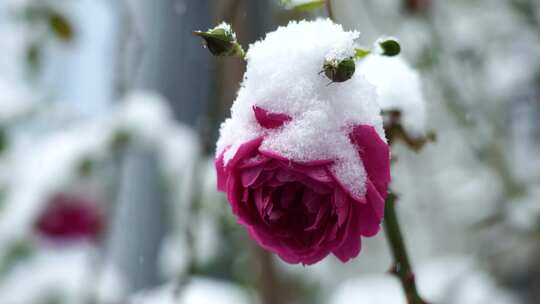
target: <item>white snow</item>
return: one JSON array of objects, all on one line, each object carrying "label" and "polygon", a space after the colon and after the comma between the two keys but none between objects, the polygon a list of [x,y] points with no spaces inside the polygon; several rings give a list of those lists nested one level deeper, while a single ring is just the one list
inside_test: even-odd
[{"label": "white snow", "polygon": [[4,124],[31,112],[36,105],[35,102],[35,98],[32,94],[29,88],[26,87],[19,82],[13,81],[0,77],[0,122]]},{"label": "white snow", "polygon": [[145,290],[134,295],[133,295],[131,299],[128,303],[135,304],[180,304],[176,299],[175,293],[175,287],[173,283],[162,286],[149,290]]},{"label": "white snow", "polygon": [[[58,247],[42,247],[29,258],[20,262],[5,276],[0,284],[0,303],[19,304],[40,303],[49,296],[59,297],[64,303],[83,304],[97,291],[101,299],[119,299],[125,295],[122,288],[123,284],[121,279],[114,271],[111,265],[101,268],[96,268],[96,252],[93,248],[86,246]],[[105,280],[101,279],[97,287],[88,283],[99,276],[100,272],[105,276]]]},{"label": "white snow", "polygon": [[184,195],[189,187],[190,177],[198,150],[198,143],[192,130],[174,121],[169,107],[161,97],[146,92],[133,92],[107,116],[69,125],[59,130],[33,137],[33,139],[19,144],[12,148],[6,158],[6,171],[10,175],[5,177],[7,181],[6,201],[0,214],[0,246],[24,236],[29,230],[46,202],[47,197],[64,188],[74,179],[77,167],[83,159],[103,159],[110,155],[111,142],[117,132],[124,131],[130,134],[135,143],[154,147],[160,162],[160,168],[169,181],[174,182],[171,186],[177,196]]},{"label": "white snow", "polygon": [[200,277],[198,278],[191,279],[190,283],[180,292],[179,300],[178,304],[212,304],[216,303],[225,304],[242,304],[253,303],[253,300],[245,290],[234,284],[228,282]]},{"label": "white snow", "polygon": [[[355,148],[350,141],[348,135],[353,125],[364,124],[374,126],[381,138],[385,139],[375,88],[368,83],[360,73],[355,73],[351,79],[342,83],[331,83],[321,71],[325,59],[329,56],[352,57],[359,32],[345,30],[328,19],[319,19],[315,21],[290,22],[287,27],[280,27],[275,31],[267,34],[266,38],[251,45],[247,55],[247,68],[241,88],[231,110],[231,117],[222,124],[220,138],[217,144],[218,155],[226,147],[231,147],[225,154],[225,163],[231,158],[241,144],[248,140],[265,135],[261,148],[279,153],[295,161],[306,161],[324,159],[336,160],[333,171],[353,195],[360,196],[364,194],[365,171]],[[260,127],[254,117],[252,109],[254,104],[272,112],[286,113],[293,119],[279,129],[267,130]]]},{"label": "white snow", "polygon": [[172,279],[184,275],[189,266],[191,254],[189,246],[184,233],[178,232],[173,235],[166,236],[160,248],[158,259],[158,266],[160,275],[167,279]]},{"label": "white snow", "polygon": [[510,227],[525,232],[532,232],[536,231],[540,218],[540,205],[539,201],[540,193],[540,186],[535,187],[531,187],[527,192],[520,196],[510,199],[504,207],[505,220]]},{"label": "white snow", "polygon": [[23,236],[32,226],[35,220],[47,201],[47,197],[51,195],[66,185],[75,175],[77,166],[87,157],[102,155],[105,151],[108,134],[101,124],[84,124],[56,132],[44,138],[33,143],[22,144],[16,148],[7,156],[11,165],[10,174],[5,203],[0,218],[0,245]]},{"label": "white snow", "polygon": [[119,268],[111,261],[106,261],[100,265],[100,269],[97,280],[96,285],[95,295],[98,303],[120,303],[126,296],[128,292],[127,283]]},{"label": "white snow", "polygon": [[430,301],[437,303],[460,304],[458,303],[479,304],[487,303],[500,304],[505,304],[518,303],[517,299],[506,288],[497,285],[493,277],[479,266],[480,262],[472,257],[464,256],[448,256],[434,259],[420,266],[417,273],[417,282],[420,292]]},{"label": "white snow", "polygon": [[130,94],[123,100],[118,105],[109,119],[117,130],[127,131],[132,135],[145,142],[154,143],[162,138],[167,131],[173,119],[171,110],[169,106],[160,95],[151,92],[143,91],[138,91]]},{"label": "white snow", "polygon": [[[478,267],[473,259],[461,256],[454,256],[435,259],[418,267],[416,275],[418,288],[421,295],[429,302],[444,304],[455,304],[466,303],[470,304],[491,303],[504,304],[517,303],[517,299],[505,289],[497,285],[489,275]],[[331,296],[329,303],[334,304],[357,303],[384,304],[405,304],[406,300],[399,281],[394,276],[387,274],[364,274],[355,278],[347,280],[338,287]]]},{"label": "white snow", "polygon": [[388,57],[380,55],[372,54],[358,61],[357,68],[357,72],[363,75],[371,83],[375,86],[379,97],[379,101],[380,105],[383,110],[399,110],[402,114],[402,122],[405,130],[413,136],[421,136],[425,134],[426,112],[426,107],[419,75],[401,56]]},{"label": "white snow", "polygon": [[222,29],[226,32],[230,33],[233,37],[235,40],[236,38],[236,33],[234,32],[229,24],[225,22],[221,22],[221,23],[209,31],[217,30],[218,29]]},{"label": "white snow", "polygon": [[406,300],[399,283],[395,278],[390,275],[378,274],[376,275],[364,275],[357,278],[348,280],[341,284],[331,296],[330,304],[360,303],[379,304],[402,304],[406,303]]},{"label": "white snow", "polygon": [[245,290],[234,284],[223,281],[201,277],[195,277],[183,286],[176,286],[173,282],[151,290],[147,290],[134,295],[132,299],[129,303],[136,304],[212,304],[216,303],[225,304],[242,304],[253,303],[253,299]]}]

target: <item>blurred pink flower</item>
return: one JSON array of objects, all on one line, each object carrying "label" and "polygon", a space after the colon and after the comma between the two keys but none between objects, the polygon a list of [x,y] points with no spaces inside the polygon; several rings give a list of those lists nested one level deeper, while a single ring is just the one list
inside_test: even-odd
[{"label": "blurred pink flower", "polygon": [[[358,255],[361,248],[361,236],[373,236],[379,231],[384,212],[384,203],[390,178],[388,145],[382,140],[372,126],[364,125],[356,125],[350,135],[350,139],[357,149],[367,174],[364,197],[356,200],[330,169],[335,160],[324,159],[306,162],[293,161],[273,152],[260,149],[264,136],[253,139],[242,144],[231,159],[225,165],[224,154],[227,148],[220,152],[216,160],[218,190],[225,192],[232,208],[240,224],[244,225],[253,239],[262,247],[277,254],[288,263],[314,264],[333,252],[343,263]],[[288,115],[269,112],[254,106],[256,120],[262,127],[271,129],[279,127],[291,119]]]},{"label": "blurred pink flower", "polygon": [[94,241],[98,239],[103,229],[103,219],[100,211],[95,203],[75,194],[58,194],[51,199],[46,208],[36,222],[36,229],[38,233],[48,239],[61,241],[80,240],[87,240]]}]

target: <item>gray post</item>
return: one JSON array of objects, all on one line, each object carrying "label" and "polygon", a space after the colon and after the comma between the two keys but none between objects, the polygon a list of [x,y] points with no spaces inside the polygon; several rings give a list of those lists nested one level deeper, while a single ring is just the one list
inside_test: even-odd
[{"label": "gray post", "polygon": [[[208,0],[187,1],[173,0],[154,1],[140,0],[130,0],[132,12],[126,17],[132,20],[128,22],[123,32],[135,34],[134,51],[121,46],[122,50],[132,55],[131,61],[124,58],[122,52],[119,59],[128,65],[122,69],[126,79],[132,79],[124,84],[125,88],[148,89],[162,94],[172,105],[176,118],[193,126],[198,118],[205,110],[210,88],[210,68],[209,57],[201,48],[200,42],[191,37],[191,30],[210,27],[210,6]],[[165,215],[168,202],[162,192],[156,156],[151,150],[128,149],[123,158],[117,201],[117,207],[108,244],[108,253],[125,277],[132,292],[161,284],[156,264],[162,240],[167,228]]]}]

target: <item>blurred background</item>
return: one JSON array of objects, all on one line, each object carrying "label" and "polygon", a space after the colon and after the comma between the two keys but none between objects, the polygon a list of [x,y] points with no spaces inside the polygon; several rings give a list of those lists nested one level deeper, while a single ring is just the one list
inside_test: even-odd
[{"label": "blurred background", "polygon": [[[191,31],[208,29],[223,21],[231,23],[244,47],[292,20],[326,17],[324,7],[308,11],[290,10],[277,0],[159,0],[0,0],[0,304],[156,303],[161,304],[250,303],[364,303],[405,304],[398,281],[386,273],[392,263],[383,233],[365,241],[360,257],[344,265],[332,256],[313,266],[288,265],[256,246],[234,219],[223,194],[216,192],[213,159],[219,125],[228,115],[246,65],[239,58],[213,58]],[[403,58],[420,73],[427,112],[427,128],[436,134],[436,140],[417,153],[398,143],[394,148],[393,187],[401,198],[398,209],[421,293],[433,304],[540,303],[540,2],[536,0],[333,0],[335,21],[362,33],[360,44],[370,45],[378,36],[391,35],[400,38]]]}]

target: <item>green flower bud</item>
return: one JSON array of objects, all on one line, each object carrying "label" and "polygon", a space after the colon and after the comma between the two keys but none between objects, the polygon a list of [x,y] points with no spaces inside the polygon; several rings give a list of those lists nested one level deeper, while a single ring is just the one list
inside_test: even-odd
[{"label": "green flower bud", "polygon": [[323,70],[326,76],[333,82],[343,82],[351,78],[355,71],[355,63],[353,58],[347,58],[343,59],[334,59],[326,60],[323,65]]},{"label": "green flower bud", "polygon": [[215,56],[235,56],[243,58],[245,53],[241,45],[237,42],[235,33],[231,29],[229,25],[225,23],[221,23],[221,24],[214,28],[206,32],[198,31],[193,32],[193,34],[200,37],[204,40],[209,51]]},{"label": "green flower bud", "polygon": [[379,46],[382,50],[382,55],[387,56],[395,56],[399,54],[401,50],[400,44],[399,43],[396,39],[391,38],[378,41]]}]

